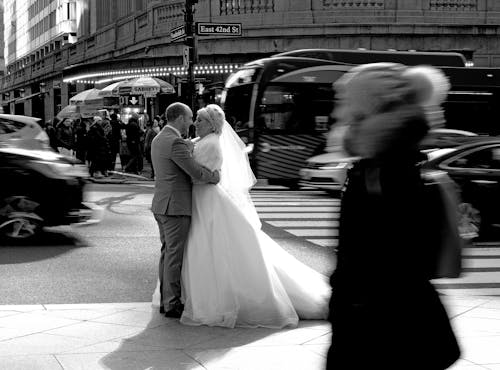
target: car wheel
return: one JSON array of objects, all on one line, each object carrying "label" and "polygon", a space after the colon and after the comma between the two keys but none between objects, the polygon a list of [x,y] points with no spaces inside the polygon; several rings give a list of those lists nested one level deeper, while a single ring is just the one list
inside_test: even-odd
[{"label": "car wheel", "polygon": [[38,211],[40,207],[39,203],[25,196],[8,196],[1,200],[0,201],[0,236],[14,240],[26,239],[32,237],[38,233],[43,224],[43,218],[39,215]]},{"label": "car wheel", "polygon": [[459,231],[461,236],[465,239],[472,239],[478,237],[484,233],[484,225],[482,225],[482,221],[481,215],[479,210],[469,203],[461,203],[458,208],[459,214]]}]

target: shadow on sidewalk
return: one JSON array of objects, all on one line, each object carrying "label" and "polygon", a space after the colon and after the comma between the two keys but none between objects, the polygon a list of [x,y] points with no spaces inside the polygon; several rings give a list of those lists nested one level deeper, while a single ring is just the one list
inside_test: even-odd
[{"label": "shadow on sidewalk", "polygon": [[261,340],[283,330],[276,330],[260,328],[252,329],[239,328],[231,329],[218,327],[198,326],[189,326],[180,324],[178,319],[168,319],[157,313],[155,308],[151,313],[151,320],[143,330],[133,336],[122,339],[118,348],[100,359],[100,366],[104,365],[106,369],[121,370],[125,368],[158,369],[200,369],[210,368],[210,364],[221,359],[236,347],[241,347]]}]

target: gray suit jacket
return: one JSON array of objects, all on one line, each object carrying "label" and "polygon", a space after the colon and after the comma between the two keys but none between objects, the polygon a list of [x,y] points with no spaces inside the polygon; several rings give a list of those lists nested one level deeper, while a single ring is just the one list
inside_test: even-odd
[{"label": "gray suit jacket", "polygon": [[213,172],[200,165],[193,159],[192,154],[186,142],[173,130],[166,125],[162,130],[153,140],[151,146],[151,157],[153,166],[155,173],[155,191],[152,203],[152,212],[156,214],[171,215],[191,215],[192,179],[202,183],[217,183],[216,178]]}]

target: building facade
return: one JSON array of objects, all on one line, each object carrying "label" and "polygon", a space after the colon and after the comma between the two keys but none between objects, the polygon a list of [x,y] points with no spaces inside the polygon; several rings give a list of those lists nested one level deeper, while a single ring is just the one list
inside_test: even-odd
[{"label": "building facade", "polygon": [[[186,73],[183,63],[183,39],[173,39],[173,30],[184,24],[185,0],[5,0],[5,19],[9,21],[5,28],[5,37],[7,70],[1,86],[3,110],[18,114],[42,115],[44,119],[50,119],[67,104],[71,96],[90,87],[101,88],[124,77],[145,74],[155,75],[181,87]],[[229,0],[198,0],[195,6],[195,21],[211,23],[236,23],[242,25],[242,36],[197,36],[198,62],[195,69],[195,77],[208,86],[223,81],[237,65],[280,52],[303,48],[310,48],[441,51],[460,51],[476,66],[500,68],[500,0]],[[43,106],[37,109],[37,101]]]}]

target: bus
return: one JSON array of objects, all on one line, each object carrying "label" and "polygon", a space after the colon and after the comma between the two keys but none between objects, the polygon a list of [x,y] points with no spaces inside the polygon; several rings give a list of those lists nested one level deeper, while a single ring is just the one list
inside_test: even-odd
[{"label": "bus", "polygon": [[327,133],[334,122],[332,116],[335,98],[333,83],[356,64],[384,61],[403,63],[407,65],[429,64],[438,65],[450,64],[455,68],[465,69],[465,58],[459,53],[385,52],[347,51],[343,54],[339,51],[316,49],[311,49],[280,54],[245,64],[227,78],[221,98],[221,105],[225,112],[227,119],[249,148],[249,158],[257,179],[266,179],[269,184],[278,184],[297,189],[300,178],[299,171],[305,164],[307,159],[324,151]]}]

